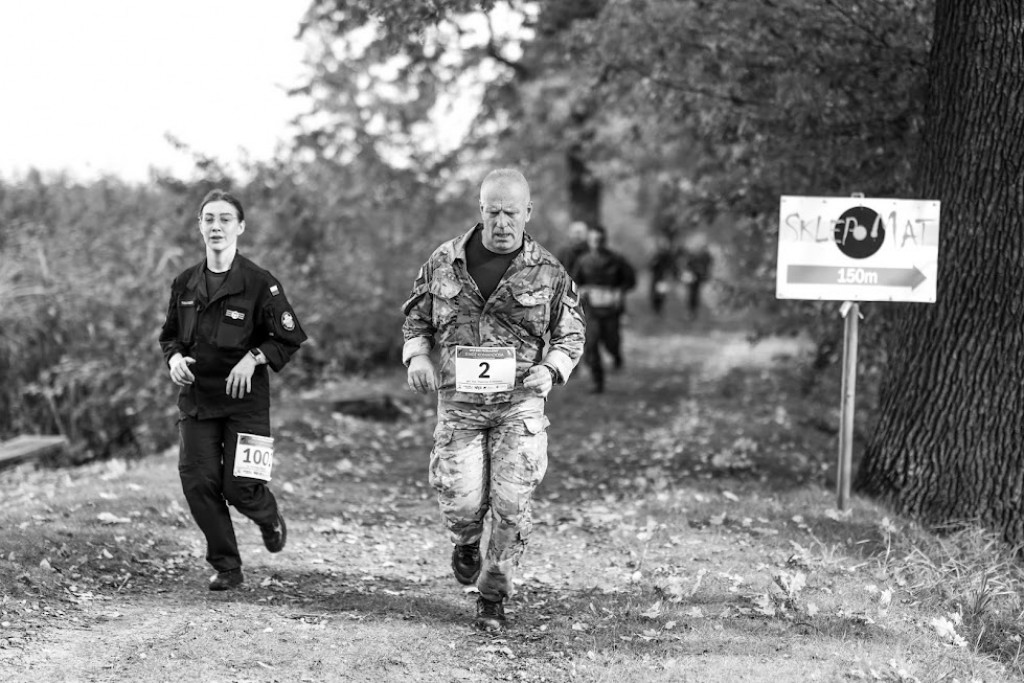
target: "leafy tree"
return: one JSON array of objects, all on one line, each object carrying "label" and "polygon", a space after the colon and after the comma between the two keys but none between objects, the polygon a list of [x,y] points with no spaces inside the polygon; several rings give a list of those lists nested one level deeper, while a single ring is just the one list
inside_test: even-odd
[{"label": "leafy tree", "polygon": [[[330,156],[338,159],[338,140],[361,145],[370,142],[392,163],[396,161],[456,181],[467,194],[473,192],[484,171],[493,165],[515,164],[527,167],[541,198],[552,185],[560,188],[555,201],[538,201],[538,206],[561,204],[569,207],[550,221],[539,220],[542,232],[550,222],[565,223],[570,217],[598,221],[601,184],[585,159],[585,141],[594,135],[587,122],[593,107],[586,97],[565,100],[578,92],[567,73],[563,35],[574,22],[596,14],[604,2],[588,1],[546,3],[422,2],[397,3],[317,0],[311,7],[304,33],[319,37],[321,47],[307,92],[315,98],[312,141]],[[462,110],[479,104],[479,114],[459,157],[442,158],[434,142],[454,117],[452,109]]]},{"label": "leafy tree", "polygon": [[[375,99],[370,109],[391,121],[388,144],[416,138],[409,133],[443,96],[470,83],[484,85],[480,113],[458,161],[475,171],[494,159],[510,159],[526,165],[546,193],[539,205],[565,205],[568,210],[550,216],[546,230],[573,217],[598,218],[601,195],[632,193],[632,205],[622,217],[643,242],[646,227],[679,239],[694,231],[716,231],[715,239],[728,249],[733,305],[773,308],[775,329],[794,329],[825,319],[822,305],[776,305],[772,294],[779,194],[847,194],[857,190],[873,196],[909,196],[910,163],[920,137],[931,2],[897,0],[729,2],[698,0],[554,0],[542,3],[476,3],[446,0],[400,3],[409,13],[398,18],[396,3],[381,1],[317,0],[311,7],[309,29],[334,48],[350,50],[324,63],[344,64],[345,78],[314,73],[309,91],[321,90],[326,106],[356,98],[359,82],[375,93],[403,93],[384,108]],[[357,135],[320,128],[322,146]],[[376,119],[367,112],[346,118],[346,126]],[[366,74],[388,75],[383,82]],[[361,51],[350,52],[358,38]]]},{"label": "leafy tree", "polygon": [[1024,430],[1024,380],[1021,273],[1024,250],[1024,59],[1024,7],[1019,3],[976,2],[937,1],[929,73],[928,122],[918,178],[921,197],[942,200],[939,297],[935,305],[905,305],[889,346],[892,350],[881,395],[881,419],[861,464],[855,486],[861,491],[890,501],[897,509],[927,521],[974,520],[1001,531],[1014,544],[1024,543],[1024,467],[1018,442]]}]

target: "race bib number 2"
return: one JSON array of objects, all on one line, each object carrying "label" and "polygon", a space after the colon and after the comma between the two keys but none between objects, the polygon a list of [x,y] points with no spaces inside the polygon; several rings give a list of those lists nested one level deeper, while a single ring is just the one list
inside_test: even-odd
[{"label": "race bib number 2", "polygon": [[233,474],[237,477],[247,477],[270,482],[274,453],[273,438],[257,435],[240,433],[238,436],[234,462]]},{"label": "race bib number 2", "polygon": [[516,376],[516,356],[514,347],[481,347],[457,346],[455,352],[456,391],[472,393],[493,393],[513,390]]}]

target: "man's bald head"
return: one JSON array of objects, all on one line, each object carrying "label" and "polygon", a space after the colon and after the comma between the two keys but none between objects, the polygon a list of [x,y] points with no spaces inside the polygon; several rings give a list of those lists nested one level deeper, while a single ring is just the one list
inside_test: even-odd
[{"label": "man's bald head", "polygon": [[481,195],[486,188],[492,185],[501,185],[511,188],[517,188],[521,189],[526,202],[530,202],[530,190],[529,185],[524,175],[518,170],[511,168],[503,168],[490,171],[481,183]]}]

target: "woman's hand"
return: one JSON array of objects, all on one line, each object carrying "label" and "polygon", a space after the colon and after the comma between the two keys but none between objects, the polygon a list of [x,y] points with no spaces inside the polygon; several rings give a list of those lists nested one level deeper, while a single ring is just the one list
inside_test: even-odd
[{"label": "woman's hand", "polygon": [[168,365],[170,377],[174,383],[179,386],[185,386],[190,385],[196,380],[193,374],[188,367],[196,362],[195,358],[183,356],[177,352],[170,360]]},{"label": "woman's hand", "polygon": [[227,378],[226,383],[226,393],[232,397],[237,399],[244,398],[251,390],[251,379],[257,364],[255,360],[251,354],[246,353],[232,369]]}]

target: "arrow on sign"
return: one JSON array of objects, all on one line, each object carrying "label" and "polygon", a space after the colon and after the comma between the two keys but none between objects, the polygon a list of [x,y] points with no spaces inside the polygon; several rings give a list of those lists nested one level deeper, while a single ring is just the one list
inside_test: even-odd
[{"label": "arrow on sign", "polygon": [[862,285],[896,287],[909,287],[913,290],[928,278],[917,268],[871,268],[806,265],[789,265],[787,269],[787,282],[791,284],[821,284]]}]

